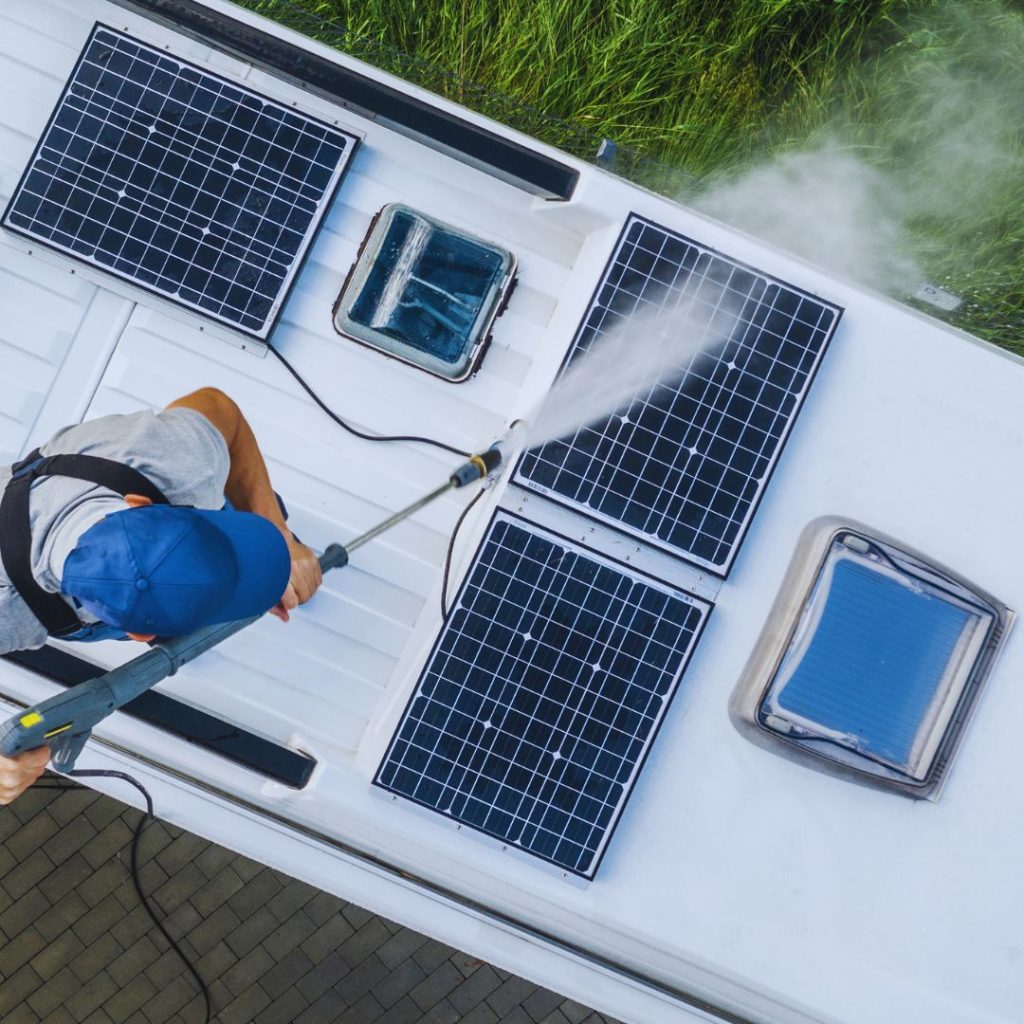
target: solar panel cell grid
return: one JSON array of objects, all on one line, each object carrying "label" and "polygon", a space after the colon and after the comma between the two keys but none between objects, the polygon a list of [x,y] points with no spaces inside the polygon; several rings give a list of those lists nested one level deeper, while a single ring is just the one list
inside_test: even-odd
[{"label": "solar panel cell grid", "polygon": [[517,480],[559,501],[723,574],[727,571],[840,313],[838,309],[636,216],[628,222],[569,353],[566,366],[602,338],[627,337],[630,330],[689,331],[708,344],[705,349],[618,412],[526,454],[518,467]]},{"label": "solar panel cell grid", "polygon": [[98,26],[90,39],[6,213],[5,225],[177,302],[258,337],[266,337],[357,139],[121,34]]},{"label": "solar panel cell grid", "polygon": [[376,784],[583,876],[591,877],[678,680],[708,607],[586,553],[539,528],[500,514],[492,525],[377,775]]}]

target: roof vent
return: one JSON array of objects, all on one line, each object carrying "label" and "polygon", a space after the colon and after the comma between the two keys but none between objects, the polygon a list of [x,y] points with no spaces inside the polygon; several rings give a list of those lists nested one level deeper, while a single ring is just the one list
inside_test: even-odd
[{"label": "roof vent", "polygon": [[493,322],[506,305],[514,280],[515,259],[509,252],[399,204],[389,204],[377,215],[335,306],[335,325],[338,332],[453,382],[467,379],[479,365]]},{"label": "roof vent", "polygon": [[1013,614],[1006,607],[963,579],[871,530],[831,518],[813,522],[802,535],[794,561],[733,701],[733,720],[751,739],[812,766],[920,798],[936,799],[946,769]]}]

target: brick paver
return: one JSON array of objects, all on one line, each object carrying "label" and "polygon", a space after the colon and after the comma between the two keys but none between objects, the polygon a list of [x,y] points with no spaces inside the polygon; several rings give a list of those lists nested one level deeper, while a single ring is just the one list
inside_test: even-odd
[{"label": "brick paver", "polygon": [[[287,876],[161,822],[146,828],[140,857],[142,882],[210,987],[218,1024],[614,1024],[585,1007]],[[139,812],[84,788],[69,792],[39,787],[0,811],[0,1016],[5,1024],[195,1024],[203,1019],[203,1004],[192,980],[139,905],[129,876],[129,845]]]}]

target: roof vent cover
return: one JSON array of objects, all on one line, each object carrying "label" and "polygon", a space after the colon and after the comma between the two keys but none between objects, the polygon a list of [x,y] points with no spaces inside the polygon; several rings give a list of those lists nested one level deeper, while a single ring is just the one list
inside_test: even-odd
[{"label": "roof vent cover", "polygon": [[804,533],[788,576],[732,703],[734,721],[751,739],[812,765],[915,796],[935,799],[945,772],[1012,615],[1005,606],[957,576],[865,528],[827,519],[814,522]]},{"label": "roof vent cover", "polygon": [[341,333],[451,381],[465,380],[477,368],[494,321],[511,291],[515,261],[509,252],[399,204],[390,204],[376,218],[335,307],[335,328]]}]

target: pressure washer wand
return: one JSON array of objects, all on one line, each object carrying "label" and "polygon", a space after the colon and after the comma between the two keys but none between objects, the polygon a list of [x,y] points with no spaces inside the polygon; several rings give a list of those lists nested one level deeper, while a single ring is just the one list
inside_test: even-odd
[{"label": "pressure washer wand", "polygon": [[[499,468],[502,461],[502,455],[496,444],[484,452],[471,457],[454,471],[448,480],[442,485],[344,545],[332,544],[325,551],[321,559],[321,568],[330,554],[330,564],[327,568],[339,567],[347,563],[348,554],[415,513],[449,491],[484,478]],[[343,561],[336,560],[343,557],[340,552],[333,552],[337,548],[346,553]]]},{"label": "pressure washer wand", "polygon": [[[95,679],[81,683],[12,717],[0,726],[0,754],[10,757],[49,744],[54,766],[63,772],[72,769],[94,726],[113,712],[177,671],[184,665],[262,617],[256,617],[205,627],[184,636],[168,639],[154,644],[149,651]],[[503,458],[500,442],[483,453],[473,456],[456,470],[444,484],[345,545],[330,544],[319,559],[322,572],[345,566],[352,551],[413,514],[448,491],[484,478],[500,466]]]}]

